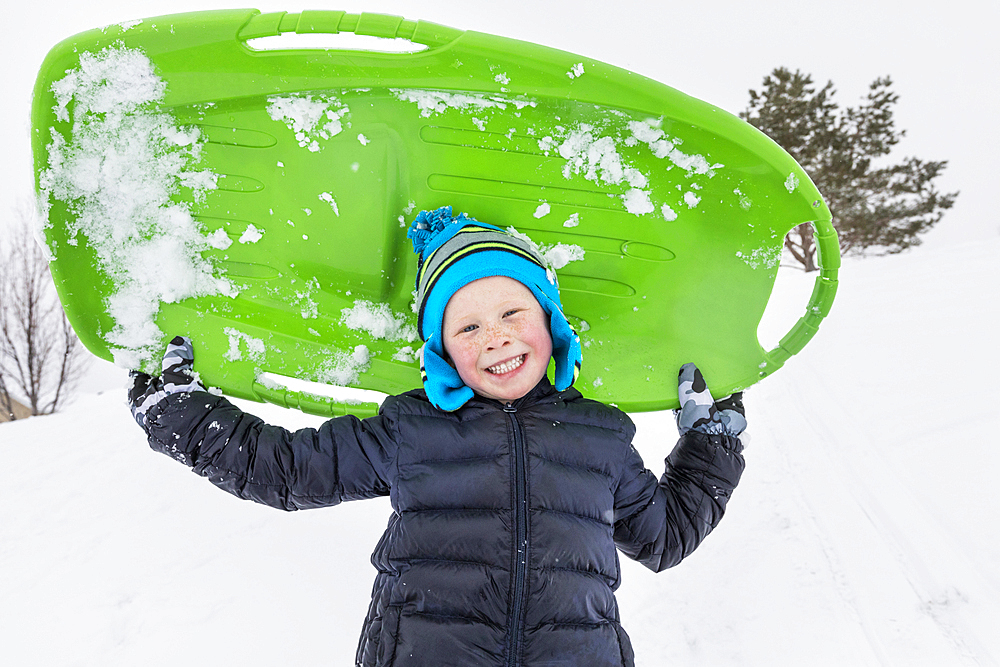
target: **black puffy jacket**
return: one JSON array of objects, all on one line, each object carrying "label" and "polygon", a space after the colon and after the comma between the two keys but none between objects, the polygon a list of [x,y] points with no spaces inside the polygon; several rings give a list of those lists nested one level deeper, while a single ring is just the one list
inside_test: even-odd
[{"label": "black puffy jacket", "polygon": [[232,494],[286,510],[334,505],[342,501],[389,494],[394,512],[372,558],[378,573],[357,656],[358,666],[432,666],[617,667],[633,665],[632,648],[621,625],[613,592],[619,585],[618,549],[656,571],[672,566],[692,551],[719,521],[744,466],[737,438],[690,433],[682,438],[666,460],[666,473],[657,481],[631,444],[635,426],[622,411],[582,397],[574,388],[558,393],[545,378],[530,394],[508,405],[476,396],[455,413],[436,410],[419,390],[386,399],[378,416],[364,420],[346,416],[294,433],[268,425],[210,393],[176,394],[151,410],[147,428],[152,448],[175,457]]}]

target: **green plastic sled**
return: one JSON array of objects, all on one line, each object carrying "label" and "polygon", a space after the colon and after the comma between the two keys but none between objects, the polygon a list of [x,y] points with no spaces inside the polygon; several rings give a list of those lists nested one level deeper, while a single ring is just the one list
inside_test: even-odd
[{"label": "green plastic sled", "polygon": [[[418,211],[448,205],[477,219],[526,234],[555,262],[566,314],[582,337],[584,361],[577,389],[630,412],[677,408],[676,370],[687,361],[698,363],[716,397],[744,388],[777,370],[812,338],[835,298],[840,255],[830,212],[807,175],[787,153],[751,126],[726,112],[629,71],[539,45],[390,16],[326,11],[263,14],[251,9],[172,15],[80,33],[53,48],[37,77],[32,118],[35,168],[55,283],[72,325],[87,348],[100,357],[155,372],[164,344],[177,333],[193,337],[201,380],[231,396],[275,403],[317,414],[374,414],[377,405],[332,399],[289,387],[291,378],[396,393],[419,386],[412,295],[416,261],[404,232]],[[756,332],[774,283],[785,234],[803,222],[814,225],[822,269],[804,315],[773,351],[761,348]],[[416,46],[408,53],[313,48],[258,51],[247,40],[289,33],[350,33],[408,40]]]}]

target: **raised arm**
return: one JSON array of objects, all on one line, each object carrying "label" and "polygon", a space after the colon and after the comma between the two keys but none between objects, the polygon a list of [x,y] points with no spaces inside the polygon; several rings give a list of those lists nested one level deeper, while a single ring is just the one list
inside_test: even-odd
[{"label": "raised arm", "polygon": [[192,377],[193,351],[189,340],[179,337],[170,343],[164,358],[162,376],[155,378],[137,372],[129,397],[133,415],[146,432],[150,446],[184,464],[219,487],[239,497],[288,511],[339,504],[343,501],[389,494],[388,469],[396,448],[394,420],[384,413],[364,421],[350,415],[329,420],[317,429],[308,428],[293,432],[269,424],[237,408],[224,398],[209,393]]},{"label": "raised arm", "polygon": [[665,473],[658,479],[646,468],[634,447],[628,453],[616,494],[615,543],[625,554],[658,572],[675,565],[694,550],[721,520],[730,495],[738,483],[745,465],[739,436],[746,426],[740,393],[714,403],[699,370],[691,363],[681,368],[679,384],[682,408],[676,413],[681,438],[666,459]]}]

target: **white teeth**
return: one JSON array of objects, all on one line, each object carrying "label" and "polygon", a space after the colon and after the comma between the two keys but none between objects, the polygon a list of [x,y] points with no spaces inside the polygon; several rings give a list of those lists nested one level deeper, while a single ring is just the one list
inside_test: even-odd
[{"label": "white teeth", "polygon": [[522,355],[512,360],[489,368],[488,371],[494,374],[502,374],[507,373],[519,367],[525,361],[525,355]]}]

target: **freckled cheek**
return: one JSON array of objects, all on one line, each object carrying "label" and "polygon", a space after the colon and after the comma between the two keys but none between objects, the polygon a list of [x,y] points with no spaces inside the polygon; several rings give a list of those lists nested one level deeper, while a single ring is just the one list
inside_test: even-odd
[{"label": "freckled cheek", "polygon": [[454,362],[458,365],[476,367],[479,353],[478,346],[472,341],[466,340],[449,346],[449,352],[452,357]]}]

